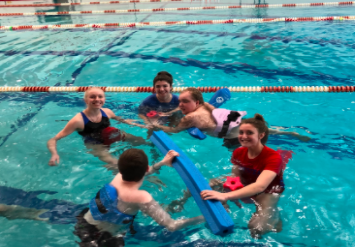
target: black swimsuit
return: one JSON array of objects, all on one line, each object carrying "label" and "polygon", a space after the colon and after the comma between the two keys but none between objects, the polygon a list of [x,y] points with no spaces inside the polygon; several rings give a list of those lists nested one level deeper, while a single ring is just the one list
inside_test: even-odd
[{"label": "black swimsuit", "polygon": [[85,143],[98,144],[102,144],[104,141],[102,137],[101,136],[102,130],[110,126],[110,121],[108,117],[104,111],[100,109],[102,116],[101,122],[97,123],[91,122],[83,112],[81,112],[84,122],[84,130],[79,132],[78,133],[84,137],[84,141]]}]

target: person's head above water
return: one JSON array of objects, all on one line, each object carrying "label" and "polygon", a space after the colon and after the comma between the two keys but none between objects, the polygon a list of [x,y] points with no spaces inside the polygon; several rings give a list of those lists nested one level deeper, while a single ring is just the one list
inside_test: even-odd
[{"label": "person's head above water", "polygon": [[194,111],[200,106],[204,104],[204,100],[202,94],[198,89],[194,88],[188,88],[184,90],[183,90],[180,95],[179,98],[179,107],[181,110],[184,115],[185,113],[185,115]]},{"label": "person's head above water", "polygon": [[153,81],[153,85],[157,98],[162,101],[169,100],[171,99],[171,94],[172,88],[173,78],[171,74],[165,71],[160,71],[156,76]]},{"label": "person's head above water", "polygon": [[137,182],[141,180],[144,176],[148,169],[148,159],[147,155],[143,151],[139,149],[132,148],[123,152],[118,161],[118,167],[120,173],[121,173],[123,181],[133,182]]},{"label": "person's head above water", "polygon": [[153,81],[153,87],[155,87],[156,83],[159,82],[163,81],[164,82],[168,83],[172,89],[173,79],[172,75],[169,72],[163,71],[160,72],[159,71]]},{"label": "person's head above water", "polygon": [[88,108],[100,108],[104,105],[105,101],[105,95],[104,91],[100,88],[96,87],[92,87],[85,91],[84,98],[84,100]]},{"label": "person's head above water", "polygon": [[240,125],[238,138],[240,143],[243,147],[251,147],[257,145],[261,142],[261,144],[265,145],[268,139],[269,130],[268,129],[267,123],[264,119],[262,115],[256,113],[253,118],[243,119]]}]

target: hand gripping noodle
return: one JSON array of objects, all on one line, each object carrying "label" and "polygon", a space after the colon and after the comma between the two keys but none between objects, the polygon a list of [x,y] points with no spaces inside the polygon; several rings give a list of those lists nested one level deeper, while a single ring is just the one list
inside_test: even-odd
[{"label": "hand gripping noodle", "polygon": [[203,200],[200,195],[201,190],[212,190],[208,183],[193,163],[169,137],[162,131],[154,131],[150,139],[163,154],[165,154],[170,150],[174,150],[179,153],[180,156],[176,157],[173,162],[173,166],[179,174],[182,179],[185,183],[200,209],[207,223],[213,234],[219,235],[224,234],[231,233],[233,229],[234,223],[220,202],[216,200]]},{"label": "hand gripping noodle", "polygon": [[[225,183],[223,185],[224,190],[227,192],[238,190],[244,187],[240,180],[240,177],[227,177],[227,179]],[[253,203],[250,198],[241,198],[240,200],[247,204]],[[236,203],[240,208],[242,207],[238,201],[238,199],[234,200],[230,200]]]},{"label": "hand gripping noodle", "polygon": [[[218,108],[231,98],[231,94],[228,88],[223,88],[219,90],[218,90],[210,100],[208,103],[214,106],[214,107]],[[206,135],[199,130],[199,129],[195,127],[190,127],[192,128],[187,129],[187,131],[191,136],[196,138],[202,140],[206,138]]]}]

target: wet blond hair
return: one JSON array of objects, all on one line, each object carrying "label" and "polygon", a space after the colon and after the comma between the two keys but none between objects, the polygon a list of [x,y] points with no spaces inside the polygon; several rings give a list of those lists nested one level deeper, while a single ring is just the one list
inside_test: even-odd
[{"label": "wet blond hair", "polygon": [[91,87],[87,89],[84,94],[84,99],[85,101],[91,91],[95,89],[97,89],[101,90],[104,94],[105,96],[105,93],[103,89],[99,87]]}]

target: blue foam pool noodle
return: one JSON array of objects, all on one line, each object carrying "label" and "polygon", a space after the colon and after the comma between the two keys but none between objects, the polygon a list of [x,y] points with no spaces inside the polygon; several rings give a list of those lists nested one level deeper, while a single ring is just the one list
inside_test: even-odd
[{"label": "blue foam pool noodle", "polygon": [[172,140],[162,131],[154,131],[150,139],[161,152],[165,155],[170,150],[174,150],[179,153],[179,156],[174,158],[173,166],[176,170],[186,185],[196,202],[213,234],[220,235],[230,233],[233,231],[234,223],[220,202],[216,200],[203,200],[200,195],[201,190],[212,190],[205,178],[202,175],[197,168],[192,162]]},{"label": "blue foam pool noodle", "polygon": [[230,89],[225,88],[221,88],[223,89],[218,90],[213,96],[208,103],[212,105],[216,108],[218,108],[231,98],[231,94],[229,90]]}]

